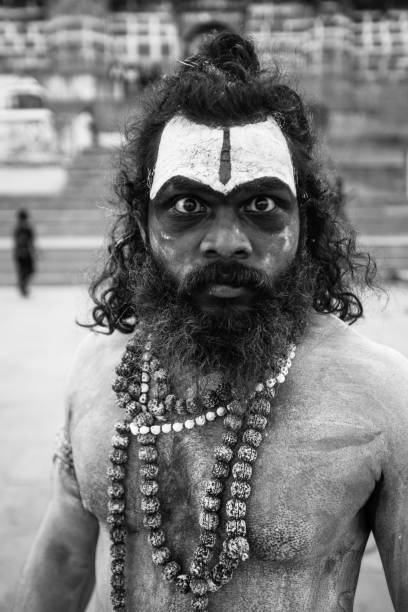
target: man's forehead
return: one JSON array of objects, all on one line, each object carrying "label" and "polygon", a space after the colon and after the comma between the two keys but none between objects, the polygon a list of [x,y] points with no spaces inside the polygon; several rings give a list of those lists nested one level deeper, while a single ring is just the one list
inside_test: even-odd
[{"label": "man's forehead", "polygon": [[228,194],[239,185],[264,177],[277,178],[288,186],[295,197],[296,191],[293,167],[290,152],[284,136],[275,120],[270,117],[262,122],[230,127],[213,127],[193,122],[180,115],[176,115],[166,125],[162,133],[150,193],[151,200],[155,197],[162,186],[173,177],[185,177],[202,183],[223,194]]}]

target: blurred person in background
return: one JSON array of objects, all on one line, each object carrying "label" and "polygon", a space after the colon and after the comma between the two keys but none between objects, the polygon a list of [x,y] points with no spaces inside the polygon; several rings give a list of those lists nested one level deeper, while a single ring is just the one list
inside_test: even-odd
[{"label": "blurred person in background", "polygon": [[84,151],[91,148],[93,146],[97,146],[98,132],[94,111],[92,106],[87,106],[72,120],[72,135],[74,151],[75,153]]},{"label": "blurred person in background", "polygon": [[24,209],[20,209],[17,214],[17,221],[13,235],[14,245],[13,252],[17,275],[17,281],[18,287],[22,295],[27,297],[29,293],[29,283],[35,271],[36,252],[35,249],[35,236],[34,231],[29,219],[29,213]]},{"label": "blurred person in background", "polygon": [[276,73],[261,69],[253,44],[237,35],[222,34],[207,42],[200,52],[182,62],[177,74],[163,78],[146,99],[143,117],[129,130],[117,177],[118,219],[112,234],[105,266],[90,289],[94,303],[92,329],[80,348],[69,386],[65,426],[56,450],[53,496],[25,569],[15,608],[16,612],[83,612],[93,591],[91,612],[184,612],[188,610],[220,612],[335,612],[352,610],[361,561],[370,531],[375,534],[395,611],[408,611],[408,362],[403,356],[358,334],[349,326],[364,315],[358,292],[374,284],[375,268],[369,256],[357,250],[354,230],[336,212],[338,197],[317,157],[314,138],[302,98]]}]

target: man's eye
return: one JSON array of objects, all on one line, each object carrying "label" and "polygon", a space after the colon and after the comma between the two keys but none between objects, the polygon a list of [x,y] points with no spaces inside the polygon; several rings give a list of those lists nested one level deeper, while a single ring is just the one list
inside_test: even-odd
[{"label": "man's eye", "polygon": [[276,207],[276,203],[271,197],[265,196],[257,196],[250,201],[245,207],[246,211],[251,212],[256,212],[260,213],[269,212],[273,211]]},{"label": "man's eye", "polygon": [[191,197],[184,197],[179,199],[174,203],[173,207],[178,213],[191,214],[202,212],[206,210],[201,201],[195,198]]}]

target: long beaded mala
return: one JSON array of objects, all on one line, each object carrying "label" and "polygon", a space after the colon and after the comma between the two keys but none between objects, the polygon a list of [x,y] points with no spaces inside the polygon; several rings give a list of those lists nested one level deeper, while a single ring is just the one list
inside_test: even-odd
[{"label": "long beaded mala", "polygon": [[[254,464],[271,409],[270,401],[275,395],[277,388],[285,379],[295,355],[295,346],[291,347],[288,358],[283,364],[278,375],[258,384],[247,404],[234,399],[230,387],[223,385],[199,398],[194,396],[194,390],[188,390],[186,399],[178,399],[168,392],[167,374],[153,355],[150,336],[145,344],[141,360],[137,358],[142,333],[139,329],[128,344],[120,364],[116,369],[117,377],[113,384],[119,406],[125,410],[125,418],[116,424],[107,476],[109,480],[107,521],[110,529],[111,547],[111,602],[115,612],[126,612],[126,583],[125,576],[127,531],[125,524],[125,480],[129,444],[133,434],[139,443],[141,506],[144,526],[149,532],[153,563],[162,568],[163,577],[174,585],[181,593],[192,593],[192,610],[208,611],[208,594],[216,591],[229,582],[240,562],[249,558],[249,544],[247,539],[246,504],[251,492],[250,482]],[[200,535],[188,572],[184,572],[166,545],[166,535],[163,529],[159,497],[157,436],[162,433],[178,432],[214,421],[218,417],[223,417],[224,431],[221,444],[215,447],[211,478],[207,481],[199,519]],[[216,562],[211,569],[210,564],[217,544],[222,497],[230,471],[232,471],[231,496],[226,503],[225,539]],[[167,421],[175,414],[185,419],[174,422]],[[241,441],[237,451],[237,461],[232,465],[240,433]]]}]

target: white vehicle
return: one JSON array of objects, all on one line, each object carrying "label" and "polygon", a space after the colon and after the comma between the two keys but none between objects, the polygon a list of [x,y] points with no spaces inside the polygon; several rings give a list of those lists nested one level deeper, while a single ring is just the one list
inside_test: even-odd
[{"label": "white vehicle", "polygon": [[8,75],[0,75],[0,163],[19,164],[23,163],[38,164],[49,163],[56,160],[58,150],[57,137],[52,111],[46,106],[46,90],[33,78]]}]

